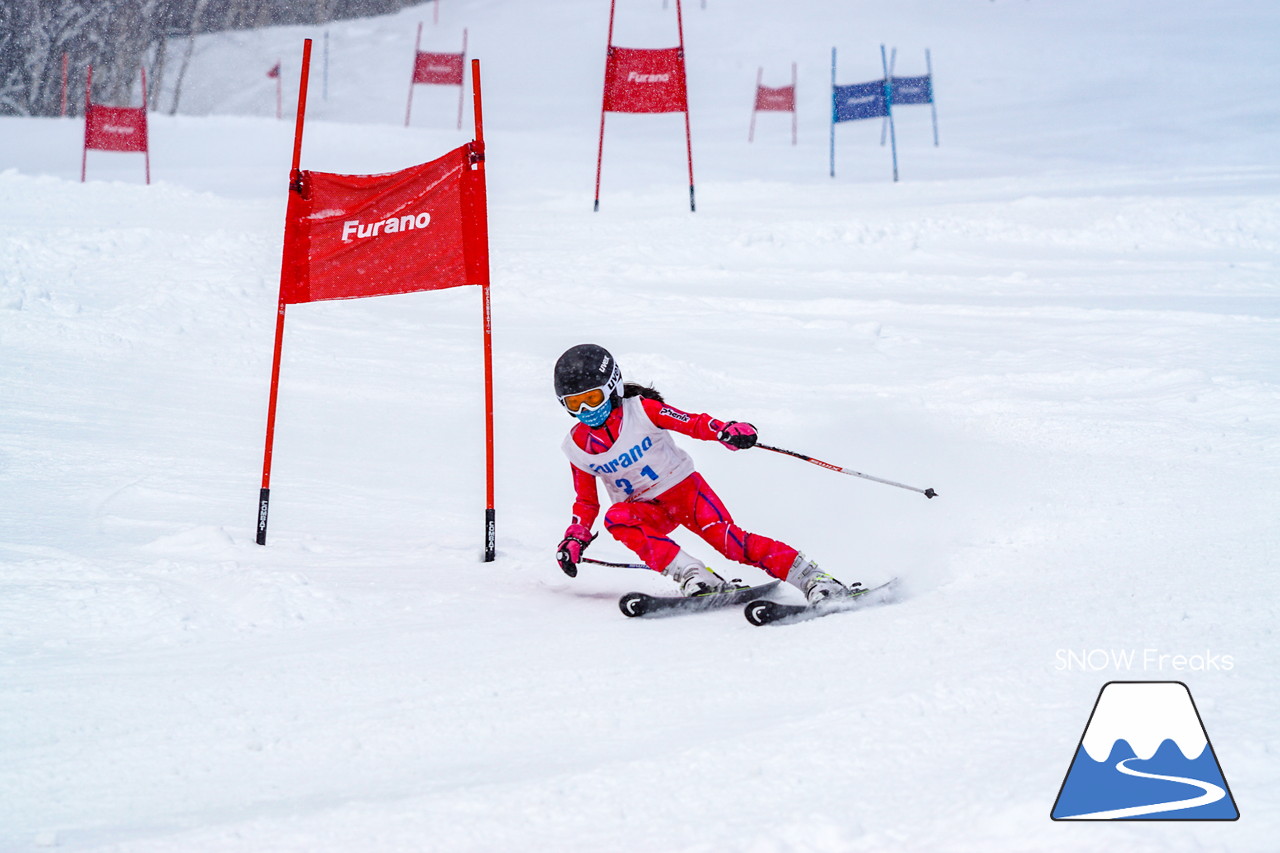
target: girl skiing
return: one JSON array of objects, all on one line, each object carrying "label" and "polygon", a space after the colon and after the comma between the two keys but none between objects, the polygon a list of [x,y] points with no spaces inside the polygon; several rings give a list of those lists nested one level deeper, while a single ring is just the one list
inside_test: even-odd
[{"label": "girl skiing", "polygon": [[685,596],[717,592],[734,587],[667,536],[680,525],[692,530],[726,558],[761,569],[798,587],[811,603],[847,588],[788,544],[743,530],[695,467],[691,457],[676,445],[669,430],[700,440],[717,441],[733,451],[754,447],[758,436],[752,424],[718,420],[706,414],[691,414],[667,405],[654,389],[623,381],[621,371],[611,353],[596,344],[580,344],[569,349],[558,359],[554,373],[555,393],[567,412],[578,420],[561,446],[570,461],[576,498],[570,523],[556,553],[560,569],[573,578],[583,551],[593,538],[591,529],[600,511],[596,480],[603,480],[611,505],[604,515],[604,527],[653,569],[676,581]]}]

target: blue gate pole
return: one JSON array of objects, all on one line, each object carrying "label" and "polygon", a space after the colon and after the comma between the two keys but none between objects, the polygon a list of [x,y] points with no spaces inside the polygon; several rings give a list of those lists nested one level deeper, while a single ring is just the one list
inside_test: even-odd
[{"label": "blue gate pole", "polygon": [[887,59],[884,44],[881,45],[882,65],[885,76],[883,85],[886,111],[889,125],[893,165],[893,181],[898,183],[898,166],[896,148],[896,136],[892,113],[892,88],[889,76]]},{"label": "blue gate pole", "polygon": [[929,94],[929,101],[931,108],[933,127],[933,134],[935,147],[939,146],[938,136],[936,106],[934,98],[930,50],[926,47],[926,67],[928,76]]},{"label": "blue gate pole", "polygon": [[[896,65],[896,47],[891,50],[890,55],[888,77],[892,78]],[[888,121],[886,116],[882,121],[882,128],[880,144],[883,147],[886,141]]]},{"label": "blue gate pole", "polygon": [[836,113],[835,95],[836,77],[836,46],[832,47],[832,69],[831,82],[832,86],[831,97],[831,106],[832,112],[831,116],[830,137],[830,177],[835,178],[835,135]]}]

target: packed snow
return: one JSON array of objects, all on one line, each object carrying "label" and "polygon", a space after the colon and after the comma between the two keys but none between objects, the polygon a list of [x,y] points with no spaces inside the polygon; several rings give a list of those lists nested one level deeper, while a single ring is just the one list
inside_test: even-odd
[{"label": "packed snow", "polygon": [[[1277,549],[1280,511],[1280,62],[1280,6],[1267,1],[921,0],[888,4],[689,1],[683,11],[698,212],[689,212],[683,116],[608,115],[599,213],[591,212],[609,3],[455,0],[376,19],[200,37],[174,115],[170,90],[151,117],[153,184],[144,186],[141,155],[90,152],[82,185],[79,120],[0,118],[0,850],[102,851],[915,851],[1273,851],[1280,827]],[[587,341],[611,348],[629,380],[654,383],[674,406],[756,424],[764,441],[939,494],[934,500],[769,453],[682,441],[744,527],[794,544],[843,581],[902,580],[898,602],[792,626],[753,628],[737,609],[670,619],[628,620],[615,605],[625,591],[674,592],[658,573],[587,565],[571,581],[553,561],[573,497],[550,369],[563,349]],[[272,66],[282,58],[285,105],[295,103],[303,38],[316,39],[303,168],[371,174],[431,160],[472,137],[470,88],[460,131],[457,88],[419,87],[403,124],[417,22],[427,51],[467,50],[482,66],[489,191],[497,426],[497,561],[483,563],[484,467],[480,293],[474,288],[295,306],[287,312],[268,546],[254,540],[293,121],[276,119]],[[1236,822],[1055,823],[1048,815],[1102,685],[1120,679],[1187,683],[1242,817]],[[898,184],[878,119],[836,128],[836,178],[828,176],[830,48],[841,85],[879,78],[881,44],[897,49],[896,73],[921,75],[932,51],[940,146],[926,106],[897,110]],[[676,45],[675,4],[620,0],[614,42],[632,48]],[[747,144],[754,80],[782,86],[799,63],[799,145],[784,114],[762,113]],[[727,574],[759,583],[762,571],[727,563],[690,533],[681,544]],[[587,555],[616,562],[635,559],[605,533]]]}]

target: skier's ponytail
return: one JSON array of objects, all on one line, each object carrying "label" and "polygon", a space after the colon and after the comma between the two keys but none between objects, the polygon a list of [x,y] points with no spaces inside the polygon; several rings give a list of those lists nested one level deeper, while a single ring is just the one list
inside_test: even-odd
[{"label": "skier's ponytail", "polygon": [[663,397],[656,389],[651,386],[647,386],[636,383],[626,382],[623,388],[623,397],[626,398],[637,396],[654,400],[657,402],[663,402]]}]

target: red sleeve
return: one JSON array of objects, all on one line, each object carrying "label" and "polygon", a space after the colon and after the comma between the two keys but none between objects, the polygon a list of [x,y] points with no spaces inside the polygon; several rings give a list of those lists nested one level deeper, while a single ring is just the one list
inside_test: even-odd
[{"label": "red sleeve", "polygon": [[686,435],[699,440],[717,440],[717,433],[724,428],[725,423],[707,414],[691,414],[652,399],[644,398],[642,402],[647,415],[656,426]]},{"label": "red sleeve", "polygon": [[591,529],[600,511],[596,477],[571,464],[575,494],[575,499],[573,505],[573,521]]}]

